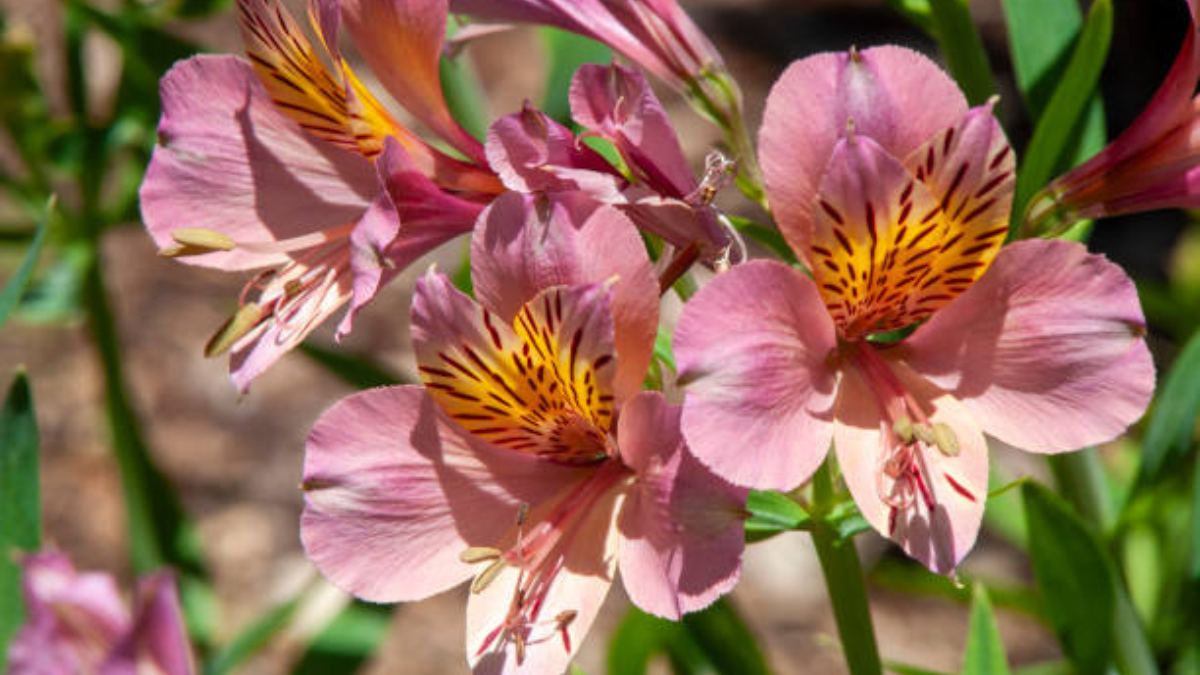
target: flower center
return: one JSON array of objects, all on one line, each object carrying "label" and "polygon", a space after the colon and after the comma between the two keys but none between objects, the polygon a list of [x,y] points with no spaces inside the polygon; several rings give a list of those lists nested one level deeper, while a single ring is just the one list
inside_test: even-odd
[{"label": "flower center", "polygon": [[491,648],[505,649],[510,643],[514,646],[518,665],[523,663],[527,646],[551,640],[558,634],[566,651],[572,652],[568,628],[578,614],[579,608],[565,608],[549,618],[543,618],[542,614],[558,574],[564,567],[571,544],[597,502],[622,480],[631,475],[630,470],[617,460],[604,461],[588,478],[582,481],[530,529],[526,529],[529,519],[528,505],[522,504],[517,517],[515,543],[506,549],[490,547],[470,547],[459,556],[466,563],[489,563],[471,584],[471,593],[481,593],[487,590],[506,567],[517,568],[518,574],[507,612],[499,624],[488,633],[476,654],[481,655]]}]

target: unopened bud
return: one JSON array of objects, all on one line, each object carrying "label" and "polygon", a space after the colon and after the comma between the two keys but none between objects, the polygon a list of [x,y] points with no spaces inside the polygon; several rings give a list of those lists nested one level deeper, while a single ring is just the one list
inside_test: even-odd
[{"label": "unopened bud", "polygon": [[956,457],[960,452],[960,446],[956,435],[952,428],[943,423],[936,423],[933,427],[933,431],[934,443],[943,454],[950,457]]},{"label": "unopened bud", "polygon": [[470,547],[460,553],[459,558],[462,562],[470,564],[499,559],[502,553],[499,549],[488,547]]},{"label": "unopened bud", "polygon": [[224,352],[253,329],[262,319],[265,313],[262,307],[252,302],[244,305],[218,329],[205,346],[204,353],[206,357],[214,357]]}]

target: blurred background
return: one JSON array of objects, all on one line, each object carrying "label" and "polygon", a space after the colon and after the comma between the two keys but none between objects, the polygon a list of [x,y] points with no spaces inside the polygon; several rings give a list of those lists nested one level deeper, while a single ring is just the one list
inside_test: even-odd
[{"label": "blurred background", "polygon": [[[45,539],[85,568],[106,569],[133,580],[125,499],[142,499],[147,506],[145,529],[167,528],[184,513],[191,522],[175,560],[207,569],[213,591],[193,590],[211,643],[221,645],[306,588],[296,620],[240,673],[322,672],[435,673],[463,671],[464,589],[390,611],[345,607],[346,599],[322,589],[299,547],[300,467],[307,428],[325,408],[354,389],[310,352],[290,354],[239,397],[228,380],[225,359],[204,359],[203,343],[230,313],[246,277],[202,270],[158,257],[137,219],[136,187],[153,141],[157,79],[173,60],[195,50],[241,53],[240,35],[228,2],[188,0],[195,17],[160,18],[152,2],[4,0],[0,111],[11,133],[0,135],[0,165],[6,178],[0,197],[0,278],[9,278],[20,264],[46,196],[55,191],[67,213],[93,213],[92,221],[52,225],[28,293],[0,335],[0,372],[7,378],[19,363],[29,370],[41,433]],[[718,46],[743,89],[753,129],[772,81],[790,61],[815,52],[898,42],[937,57],[936,43],[883,0],[684,0],[683,4]],[[745,576],[732,597],[777,673],[845,673],[821,573],[807,535],[791,532],[748,547]],[[1096,228],[1091,247],[1117,261],[1137,279],[1151,326],[1150,343],[1160,364],[1169,364],[1196,326],[1200,310],[1200,227],[1174,210],[1106,221]],[[887,659],[943,672],[958,671],[967,629],[968,591],[916,569],[871,532],[859,537],[881,650]],[[989,503],[990,524],[963,568],[964,577],[987,578],[1013,668],[1060,659],[1058,643],[1038,612],[1014,491]],[[1111,55],[1101,83],[1109,129],[1121,130],[1141,111],[1175,57],[1188,22],[1180,0],[1118,0]],[[461,57],[471,64],[490,101],[489,116],[516,110],[526,98],[539,102],[547,75],[540,32],[526,28],[473,42]],[[420,262],[373,301],[342,348],[371,358],[402,379],[415,380],[407,333],[410,281],[428,266]],[[1019,150],[1032,131],[1015,87],[999,0],[972,2],[1001,92],[1000,115]],[[609,641],[629,608],[617,585],[577,661],[588,674],[604,672]],[[697,171],[720,133],[671,92],[660,89]],[[121,472],[151,471],[135,457],[143,450],[178,493],[180,513],[154,495],[125,494]],[[1130,480],[1137,466],[1136,443],[1122,442],[1101,451],[1112,476]],[[997,472],[1009,480],[1028,473],[1049,479],[1043,463],[998,448]],[[461,262],[463,242],[453,242],[429,257],[450,270]],[[717,201],[729,212],[757,216],[731,187]],[[1160,586],[1134,599],[1145,612],[1166,592]],[[123,456],[115,462],[108,421],[117,420]],[[107,295],[97,299],[92,269],[93,252]],[[315,635],[326,641],[324,653],[303,656]],[[309,341],[319,347],[333,346],[328,327]],[[378,653],[359,665],[361,646],[378,642]],[[114,374],[123,376],[123,390],[106,389]],[[93,335],[117,340],[98,348]],[[343,631],[325,629],[338,615]],[[303,3],[288,0],[293,11],[302,16]]]}]

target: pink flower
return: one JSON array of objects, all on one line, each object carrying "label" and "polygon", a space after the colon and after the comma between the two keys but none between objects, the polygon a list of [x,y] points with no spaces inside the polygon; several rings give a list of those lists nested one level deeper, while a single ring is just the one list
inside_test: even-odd
[{"label": "pink flower", "polygon": [[674,0],[451,0],[452,11],[492,20],[538,23],[554,26],[586,36],[606,44],[667,83],[682,91],[686,91],[708,75],[725,71],[722,59],[711,43]]},{"label": "pink flower", "polygon": [[584,192],[596,201],[616,206],[637,225],[681,249],[694,246],[699,254],[711,261],[727,252],[730,240],[711,203],[727,176],[728,165],[720,162],[701,182],[694,177],[668,115],[640,72],[618,65],[604,66],[588,64],[578,68],[569,91],[572,114],[587,136],[597,136],[612,143],[633,176],[631,182],[567,128],[532,107],[498,119],[489,130],[485,153],[507,188],[523,192]]},{"label": "pink flower", "polygon": [[27,620],[9,648],[9,675],[61,675],[65,673],[123,675],[151,672],[167,675],[190,675],[194,672],[193,661],[182,620],[174,578],[166,573],[149,575],[140,580],[133,615],[122,601],[111,575],[93,572],[78,573],[66,556],[54,553],[39,553],[22,560]]},{"label": "pink flower", "polygon": [[[313,25],[334,68],[330,71],[278,0],[239,0],[239,10],[250,63],[231,56],[198,56],[176,65],[162,80],[163,113],[158,143],[141,190],[142,216],[162,253],[195,264],[227,270],[267,269],[250,282],[239,301],[240,309],[208,345],[210,355],[232,347],[233,380],[240,390],[345,303],[351,305],[339,327],[339,336],[349,332],[354,314],[397,272],[437,245],[470,230],[479,211],[503,187],[486,165],[482,145],[460,129],[448,112],[438,81],[438,63],[446,20],[445,0],[413,3],[396,0],[324,0],[311,5]],[[420,121],[469,159],[463,162],[439,151],[398,122],[349,69],[335,45],[342,18],[353,41],[393,97]]]},{"label": "pink flower", "polygon": [[474,282],[479,304],[455,290],[443,275],[432,272],[419,283],[412,307],[414,344],[424,387],[406,386],[368,390],[341,401],[318,421],[309,437],[303,478],[307,498],[300,531],[307,555],[333,583],[370,602],[416,601],[474,578],[468,609],[467,657],[477,673],[561,672],[587,631],[618,570],[633,601],[648,612],[672,618],[706,606],[731,588],[740,573],[745,492],[712,475],[689,454],[679,430],[679,410],[656,393],[638,391],[650,358],[657,319],[657,289],[643,245],[631,224],[610,206],[578,212],[570,201],[507,193],[490,206],[473,238]]},{"label": "pink flower", "polygon": [[[934,571],[951,572],[974,543],[987,497],[987,435],[1032,452],[1059,453],[1112,439],[1142,414],[1152,393],[1154,376],[1135,288],[1119,268],[1069,241],[1024,241],[1003,248],[1013,187],[1013,154],[988,105],[969,109],[953,82],[926,58],[896,46],[855,53],[821,54],[794,63],[775,85],[768,100],[760,143],[769,196],[782,231],[813,276],[776,262],[747,262],[718,277],[687,304],[675,336],[677,364],[688,391],[682,422],[685,437],[698,459],[735,484],[789,490],[807,479],[824,459],[832,439],[849,490],[868,522]],[[915,332],[890,346],[871,336],[915,326]]]},{"label": "pink flower", "polygon": [[1200,76],[1200,27],[1197,23],[1198,0],[1188,0],[1192,20],[1182,48],[1166,78],[1145,110],[1117,139],[1090,160],[1057,179],[1031,203],[1024,227],[1033,234],[1055,234],[1077,220],[1104,217],[1164,208],[1200,208],[1200,97],[1194,97]]}]

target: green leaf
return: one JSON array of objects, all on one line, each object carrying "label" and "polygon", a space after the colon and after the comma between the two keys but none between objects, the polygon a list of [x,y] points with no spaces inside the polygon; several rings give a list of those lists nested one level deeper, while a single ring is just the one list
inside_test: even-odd
[{"label": "green leaf", "polygon": [[29,282],[44,244],[50,217],[55,209],[53,197],[46,207],[46,215],[37,229],[22,261],[16,272],[9,278],[0,294],[0,326],[3,326],[8,318],[19,303]]},{"label": "green leaf", "polygon": [[[488,102],[483,93],[478,79],[470,63],[463,58],[442,56],[439,63],[439,72],[442,89],[448,108],[455,119],[469,134],[480,140],[484,139],[491,121]],[[459,27],[456,18],[449,17],[448,36],[457,31]]]},{"label": "green leaf", "polygon": [[761,244],[790,265],[796,265],[798,260],[795,253],[777,228],[766,226],[746,218],[737,216],[726,216],[742,236],[747,236]]},{"label": "green leaf", "polygon": [[563,124],[570,124],[569,88],[575,72],[581,65],[589,63],[608,64],[613,60],[612,50],[607,46],[594,40],[566,31],[550,27],[543,27],[539,29],[548,62],[547,74],[542,105],[543,112]]},{"label": "green leaf", "polygon": [[41,509],[38,459],[39,435],[33,401],[27,376],[19,369],[10,387],[0,414],[0,671],[4,671],[8,644],[24,620],[24,609],[21,597],[20,569],[14,554],[18,551],[34,552],[41,547]]},{"label": "green leaf", "polygon": [[1087,108],[1095,90],[1106,59],[1112,34],[1113,14],[1111,0],[1096,0],[1091,7],[1078,42],[1062,75],[1058,80],[1044,112],[1036,125],[1025,158],[1020,167],[1013,211],[1015,223],[1019,222],[1031,197],[1050,180],[1070,146],[1071,139]]},{"label": "green leaf", "polygon": [[610,642],[607,657],[607,672],[611,675],[645,675],[654,657],[663,656],[668,659],[677,675],[705,672],[709,670],[707,660],[681,624],[652,616],[632,606],[618,626]]},{"label": "green leaf", "polygon": [[684,615],[682,622],[683,627],[718,672],[729,675],[766,675],[770,672],[756,639],[730,601],[722,598],[702,611]]},{"label": "green leaf", "polygon": [[292,671],[293,675],[326,675],[330,673],[354,673],[375,653],[391,625],[395,606],[370,604],[356,600],[341,612],[322,632],[318,634]]},{"label": "green leaf", "polygon": [[811,516],[803,507],[790,497],[777,491],[769,491],[751,490],[748,496],[746,506],[751,515],[745,525],[748,536],[753,540],[758,540],[783,531],[799,529],[811,525]]},{"label": "green leaf", "polygon": [[1191,549],[1188,571],[1188,577],[1195,589],[1200,590],[1200,461],[1196,461],[1195,466],[1191,494],[1192,505],[1191,512],[1191,524],[1190,533]]},{"label": "green leaf", "polygon": [[941,672],[919,667],[895,662],[887,662],[885,665],[885,670],[896,675],[947,675]]},{"label": "green leaf", "polygon": [[930,35],[934,34],[932,11],[930,5],[930,0],[886,0],[887,4],[923,31]]},{"label": "green leaf", "polygon": [[950,72],[959,85],[971,105],[980,105],[995,93],[995,87],[986,51],[977,28],[971,16],[969,0],[929,0],[934,35],[946,58]]},{"label": "green leaf", "polygon": [[[1009,43],[1017,84],[1031,118],[1036,123],[1042,116],[1050,100],[1054,87],[1061,79],[1083,24],[1083,18],[1077,0],[1003,0]],[[1089,100],[1082,124],[1076,126],[1066,150],[1055,169],[1055,174],[1067,170],[1099,151],[1106,143],[1106,122],[1102,98],[1097,90]]]},{"label": "green leaf", "polygon": [[237,635],[224,649],[212,658],[203,670],[204,675],[226,675],[255,655],[285,628],[289,625],[299,605],[299,599],[294,599],[274,608],[256,621],[249,627]]},{"label": "green leaf", "polygon": [[403,384],[404,380],[383,366],[364,356],[338,349],[332,349],[315,344],[310,341],[301,344],[300,349],[302,353],[349,385],[357,389],[367,389],[376,387]]},{"label": "green leaf", "polygon": [[1004,645],[1001,639],[991,604],[984,585],[976,583],[974,589],[965,656],[961,675],[1009,675],[1009,670],[1005,655]]},{"label": "green leaf", "polygon": [[1115,578],[1112,566],[1097,535],[1084,524],[1067,503],[1049,490],[1033,482],[1022,485],[1032,563],[1047,614],[1060,639],[1064,651],[1082,673],[1100,673],[1109,661],[1115,604]]},{"label": "green leaf", "polygon": [[1159,388],[1154,407],[1150,415],[1142,448],[1140,471],[1135,486],[1135,490],[1144,490],[1160,480],[1167,472],[1185,458],[1192,447],[1200,406],[1200,330],[1190,339],[1175,361],[1165,379]]}]

